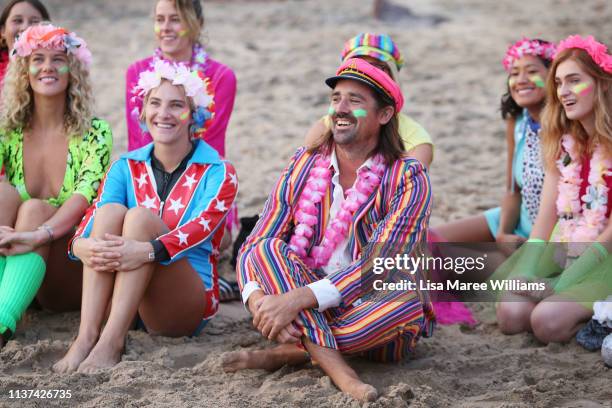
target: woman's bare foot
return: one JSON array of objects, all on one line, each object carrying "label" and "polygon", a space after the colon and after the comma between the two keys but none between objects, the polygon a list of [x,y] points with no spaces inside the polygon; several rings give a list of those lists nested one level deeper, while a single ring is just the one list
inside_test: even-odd
[{"label": "woman's bare foot", "polygon": [[222,365],[225,372],[233,372],[244,369],[262,369],[270,371],[274,371],[287,364],[292,365],[302,364],[308,361],[308,354],[294,345],[286,344],[271,349],[248,351],[229,352],[222,355]]},{"label": "woman's bare foot", "polygon": [[79,366],[87,357],[97,341],[97,336],[87,339],[83,336],[77,336],[64,357],[59,361],[53,365],[52,370],[57,373],[71,373],[77,370]]},{"label": "woman's bare foot", "polygon": [[115,366],[121,359],[124,347],[123,342],[119,345],[113,345],[106,342],[99,341],[88,356],[79,366],[77,372],[88,374],[92,374],[98,371]]}]

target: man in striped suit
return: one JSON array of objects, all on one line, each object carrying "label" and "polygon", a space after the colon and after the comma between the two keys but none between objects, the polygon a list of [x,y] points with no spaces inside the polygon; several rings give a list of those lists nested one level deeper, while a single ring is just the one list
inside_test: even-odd
[{"label": "man in striped suit", "polygon": [[423,166],[417,160],[405,157],[402,142],[397,130],[397,114],[402,108],[403,98],[400,88],[387,74],[361,59],[348,59],[326,83],[333,89],[329,111],[332,127],[316,144],[298,150],[281,176],[268,200],[258,223],[240,250],[237,271],[244,301],[254,318],[254,326],[267,338],[282,344],[274,349],[228,353],[223,357],[224,368],[228,371],[250,368],[276,369],[285,364],[299,364],[311,359],[317,362],[341,390],[364,402],[377,399],[377,390],[371,385],[364,383],[343,359],[342,354],[363,356],[380,361],[397,361],[413,350],[419,336],[430,336],[434,320],[431,304],[426,295],[417,290],[403,290],[374,293],[369,289],[375,275],[372,266],[378,259],[411,253],[424,236],[428,225],[431,203],[430,181]]}]

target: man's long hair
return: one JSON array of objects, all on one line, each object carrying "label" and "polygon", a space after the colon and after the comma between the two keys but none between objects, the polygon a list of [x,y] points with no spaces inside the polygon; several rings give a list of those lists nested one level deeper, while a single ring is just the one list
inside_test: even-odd
[{"label": "man's long hair", "polygon": [[[371,152],[370,157],[380,153],[384,158],[386,163],[389,165],[393,163],[405,154],[405,148],[399,132],[399,124],[398,115],[396,112],[389,121],[380,128],[378,142],[376,148]],[[331,125],[320,137],[307,147],[309,152],[313,153],[318,152],[327,155],[331,153],[333,146],[333,135]],[[376,92],[372,91],[372,95],[375,97],[377,110],[379,110],[389,106],[393,107],[394,103],[383,97]]]}]

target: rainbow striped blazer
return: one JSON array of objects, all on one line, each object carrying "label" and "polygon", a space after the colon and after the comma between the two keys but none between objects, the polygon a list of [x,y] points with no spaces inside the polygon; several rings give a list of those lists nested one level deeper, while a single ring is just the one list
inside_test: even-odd
[{"label": "rainbow striped blazer", "polygon": [[[361,296],[362,274],[370,274],[375,257],[393,257],[397,254],[408,253],[424,238],[430,215],[432,198],[430,181],[425,169],[417,160],[408,157],[398,160],[386,169],[379,187],[355,213],[349,231],[349,247],[353,261],[350,265],[327,276],[340,292],[343,304],[350,305]],[[295,154],[277,182],[265,205],[259,220],[254,229],[241,248],[237,264],[237,273],[239,282],[242,288],[248,281],[257,281],[254,275],[246,266],[246,258],[257,246],[260,241],[271,238],[279,238],[288,243],[292,235],[294,228],[298,223],[295,217],[300,193],[305,186],[310,170],[314,165],[316,154],[309,153],[305,148],[300,148]],[[311,247],[321,242],[329,219],[333,188],[331,184],[321,203],[317,204],[319,223],[313,227],[314,231]]]}]

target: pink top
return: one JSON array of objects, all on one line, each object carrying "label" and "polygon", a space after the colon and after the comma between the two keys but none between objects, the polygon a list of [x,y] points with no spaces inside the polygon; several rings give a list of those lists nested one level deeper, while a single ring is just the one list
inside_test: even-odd
[{"label": "pink top", "polygon": [[[194,48],[194,57],[190,63],[191,69],[203,69],[205,74],[209,79],[212,90],[214,102],[214,116],[209,126],[203,134],[203,139],[217,151],[221,156],[225,156],[225,134],[233,108],[236,91],[236,78],[234,72],[226,66],[208,57],[197,44]],[[128,68],[126,76],[126,116],[128,128],[128,151],[135,150],[151,142],[151,137],[148,132],[143,132],[140,127],[139,121],[133,113],[134,108],[141,109],[142,101],[134,97],[132,90],[137,83],[140,73],[151,68],[155,60],[160,54],[158,49],[155,55],[134,63]]]},{"label": "pink top", "polygon": [[9,55],[7,50],[3,50],[1,51],[0,52],[0,85],[2,85],[2,82],[6,73],[9,61]]}]

